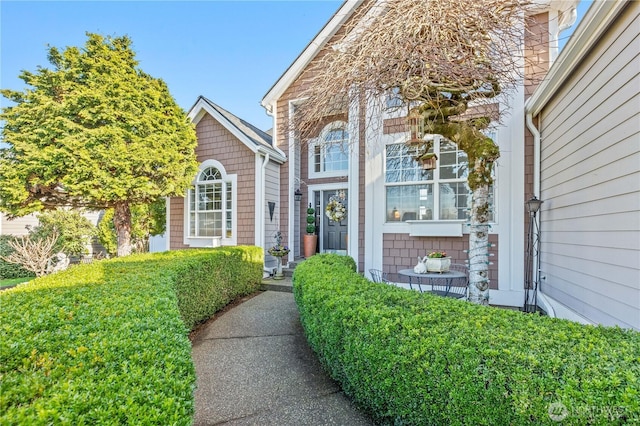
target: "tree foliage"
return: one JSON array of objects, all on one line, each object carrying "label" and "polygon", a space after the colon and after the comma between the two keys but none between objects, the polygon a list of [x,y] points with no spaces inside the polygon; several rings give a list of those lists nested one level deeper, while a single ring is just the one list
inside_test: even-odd
[{"label": "tree foliage", "polygon": [[[297,107],[295,115],[286,125],[296,131],[302,141],[315,136],[318,124],[328,117],[367,107],[369,114],[364,125],[370,128],[381,125],[382,121],[370,117],[381,116],[385,98],[393,91],[401,98],[401,108],[414,109],[421,113],[427,133],[440,134],[451,140],[467,153],[469,160],[469,186],[473,192],[470,226],[470,301],[483,304],[488,303],[488,252],[489,188],[492,183],[492,168],[499,155],[498,146],[483,133],[491,121],[498,122],[504,110],[491,106],[497,103],[496,98],[522,82],[525,2],[520,0],[481,0],[470,2],[455,0],[421,1],[406,0],[367,1],[347,23],[342,34],[334,44],[327,46],[301,78],[305,102]],[[471,113],[469,106],[484,111]],[[501,103],[508,100],[506,96],[501,96]]]},{"label": "tree foliage", "polygon": [[43,240],[54,234],[59,236],[53,250],[63,252],[70,256],[79,256],[88,252],[88,247],[91,243],[93,238],[96,234],[96,228],[92,223],[77,210],[62,210],[47,211],[38,215],[39,224],[31,230],[30,235],[33,238]]},{"label": "tree foliage", "polygon": [[196,144],[195,130],[173,98],[164,82],[145,73],[140,69],[128,37],[106,37],[89,33],[85,47],[49,48],[48,57],[53,69],[39,67],[36,72],[23,71],[20,76],[30,88],[23,91],[1,90],[2,94],[16,104],[5,108],[0,116],[4,123],[2,137],[9,147],[0,151],[0,209],[13,216],[21,216],[35,211],[62,206],[83,207],[94,209],[114,208],[119,239],[118,255],[130,253],[131,205],[147,204],[166,196],[182,195],[191,182],[197,170],[194,151]]}]

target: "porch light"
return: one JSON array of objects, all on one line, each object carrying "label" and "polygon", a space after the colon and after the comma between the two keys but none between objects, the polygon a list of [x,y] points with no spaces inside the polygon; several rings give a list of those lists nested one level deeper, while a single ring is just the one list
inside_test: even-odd
[{"label": "porch light", "polygon": [[530,214],[534,216],[536,215],[536,214],[539,210],[543,201],[537,199],[536,196],[534,196],[526,202],[527,208]]},{"label": "porch light", "polygon": [[424,120],[423,116],[419,113],[417,109],[411,109],[406,119],[409,132],[409,139],[406,144],[424,144],[424,140],[422,138],[424,134]]},{"label": "porch light", "polygon": [[298,188],[297,188],[294,193],[294,199],[296,202],[300,202],[302,198],[302,193],[300,189]]}]

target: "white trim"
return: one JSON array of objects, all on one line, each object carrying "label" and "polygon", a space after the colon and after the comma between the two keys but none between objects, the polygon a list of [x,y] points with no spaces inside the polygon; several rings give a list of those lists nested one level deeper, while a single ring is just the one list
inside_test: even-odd
[{"label": "white trim", "polygon": [[171,240],[170,224],[171,214],[170,216],[171,201],[171,197],[165,197],[165,216],[166,214],[165,225],[166,244],[165,248],[167,252],[168,251],[170,250],[170,238]]},{"label": "white trim", "polygon": [[[348,209],[347,213],[348,221],[348,232],[352,237],[348,239],[347,249],[348,253],[354,260],[358,269],[359,262],[359,199],[361,191],[359,184],[359,169],[360,165],[359,156],[359,149],[360,145],[359,134],[360,115],[359,106],[359,102],[351,102],[348,114],[349,121],[346,130],[348,134],[349,159],[348,160]],[[351,97],[355,94],[351,92]]]},{"label": "white trim", "polygon": [[[349,190],[348,182],[336,182],[338,183],[311,184],[307,186],[308,199],[313,200],[312,205],[315,209],[316,201],[313,197],[315,191],[321,191],[326,192],[328,191]],[[350,210],[351,202],[351,194],[349,191],[347,195],[349,199],[347,209],[347,224],[349,235],[351,232],[351,214]],[[320,242],[320,252],[323,249],[322,245],[323,219],[320,222],[320,230],[319,234]],[[324,218],[325,212],[320,210],[321,219]],[[351,252],[347,253],[351,256]],[[357,263],[357,259],[355,259]]]},{"label": "white trim", "polygon": [[538,115],[544,107],[561,88],[564,83],[571,75],[582,59],[598,41],[620,12],[627,5],[627,1],[595,1],[591,6],[555,62],[551,67],[545,78],[526,103],[526,110],[534,116]]},{"label": "white trim", "polygon": [[[288,152],[288,161],[289,165],[288,174],[288,191],[287,208],[288,226],[287,231],[288,247],[293,248],[293,255],[295,258],[295,247],[293,247],[295,240],[295,204],[294,191],[290,188],[295,188],[296,170],[296,160],[295,151],[296,143],[295,132],[291,129],[290,129],[287,136]],[[298,100],[289,100],[288,116],[290,121],[292,120],[295,113],[296,105],[301,102]],[[278,227],[280,227],[279,220],[278,223]]]},{"label": "white trim", "polygon": [[262,155],[257,153],[255,156],[255,188],[256,188],[254,196],[255,207],[254,228],[254,244],[259,247],[266,249],[265,244],[266,202],[266,168],[270,160],[270,154]]},{"label": "white trim", "polygon": [[[192,247],[215,247],[220,245],[229,246],[237,245],[237,195],[238,191],[237,182],[237,174],[227,174],[223,164],[216,160],[208,159],[201,163],[195,176],[193,182],[197,182],[198,175],[204,170],[209,167],[215,167],[220,171],[223,181],[231,182],[232,186],[232,238],[218,237],[193,237],[189,236],[190,231],[189,210],[189,193],[190,187],[184,197],[183,234],[183,244]],[[223,222],[226,223],[226,217],[223,217]]]},{"label": "white trim", "polygon": [[318,172],[315,171],[315,148],[319,145],[321,148],[321,162],[320,166],[322,169],[322,163],[323,159],[322,150],[323,145],[332,143],[324,140],[326,135],[333,130],[338,129],[343,129],[347,134],[347,148],[351,153],[351,149],[353,140],[349,127],[353,127],[346,122],[340,120],[336,120],[326,125],[320,133],[319,137],[309,140],[308,145],[308,168],[307,173],[310,179],[314,179],[336,177],[345,177],[351,175],[351,165],[352,163],[351,156],[348,157],[347,169],[343,170],[322,171]]},{"label": "white trim", "polygon": [[265,95],[260,104],[269,112],[273,113],[278,100],[290,86],[301,74],[325,45],[342,26],[364,0],[346,0],[339,9],[313,40],[309,44]]}]

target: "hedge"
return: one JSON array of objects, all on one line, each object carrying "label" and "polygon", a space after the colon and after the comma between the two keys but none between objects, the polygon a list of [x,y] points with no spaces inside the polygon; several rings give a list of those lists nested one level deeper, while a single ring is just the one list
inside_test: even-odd
[{"label": "hedge", "polygon": [[261,276],[262,250],[254,247],[191,250],[130,256],[123,258],[80,265],[0,293],[2,340],[0,346],[0,424],[30,425],[69,424],[189,425],[193,422],[195,374],[188,335],[190,329],[236,297],[257,290]]},{"label": "hedge", "polygon": [[561,424],[640,424],[640,333],[624,329],[582,325],[568,321],[503,309],[473,305],[466,302],[406,290],[385,284],[373,283],[354,272],[353,265],[336,255],[316,255],[297,266],[294,275],[294,294],[304,330],[310,345],[326,369],[350,397],[379,423],[401,425],[486,425]]}]

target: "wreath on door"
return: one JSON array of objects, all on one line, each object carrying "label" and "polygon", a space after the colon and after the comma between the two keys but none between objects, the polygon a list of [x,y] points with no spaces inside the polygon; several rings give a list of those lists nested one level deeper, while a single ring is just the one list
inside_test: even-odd
[{"label": "wreath on door", "polygon": [[336,197],[331,197],[325,208],[325,213],[327,217],[331,220],[335,222],[339,222],[346,217],[346,208],[342,202]]}]

